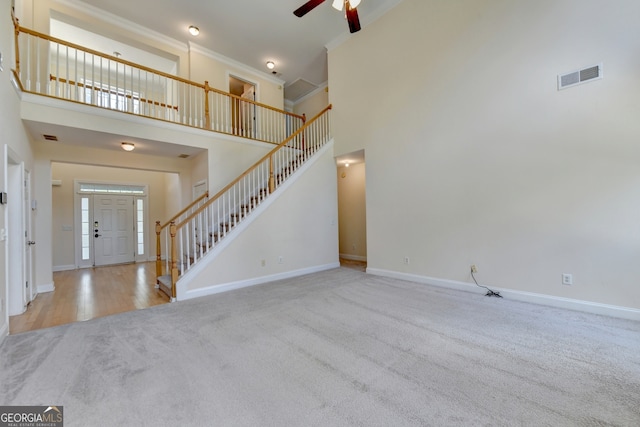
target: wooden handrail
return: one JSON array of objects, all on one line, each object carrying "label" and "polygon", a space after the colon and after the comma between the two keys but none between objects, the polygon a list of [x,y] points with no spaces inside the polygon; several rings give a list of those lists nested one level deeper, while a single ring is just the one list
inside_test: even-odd
[{"label": "wooden handrail", "polygon": [[[271,110],[276,111],[282,114],[300,119],[304,121],[304,117],[299,115],[276,108],[256,101],[243,98],[237,95],[231,94],[218,89],[213,88],[205,84],[198,83],[173,75],[157,70],[152,69],[126,60],[91,49],[29,29],[19,26],[16,19],[14,23],[16,34],[16,50],[18,53],[18,41],[17,37],[20,32],[34,36],[97,56],[116,62],[136,68],[173,80],[200,88],[206,91],[214,92],[231,98],[235,98],[254,105]],[[16,52],[16,61],[19,61],[19,56]],[[16,66],[19,71],[19,65],[17,62]]]},{"label": "wooden handrail", "polygon": [[170,225],[171,223],[176,221],[179,217],[189,210],[198,203],[204,199],[208,197],[209,193],[207,190],[206,192],[197,198],[184,208],[176,214],[164,224],[159,228],[163,229]]},{"label": "wooden handrail", "polygon": [[115,90],[107,89],[92,85],[87,85],[83,83],[79,83],[72,80],[68,80],[63,78],[59,78],[50,74],[50,80],[54,80],[64,84],[69,84],[78,87],[88,88],[105,93],[120,95],[124,96],[129,99],[136,99],[142,102],[159,106],[165,108],[175,109],[177,112],[179,107],[146,99],[141,97],[137,98],[130,94],[122,93]]},{"label": "wooden handrail", "polygon": [[332,108],[332,105],[330,104],[295,132],[259,160],[252,166],[217,193],[204,204],[178,224],[177,225],[177,229],[181,228],[189,221],[202,212],[211,204],[225,193],[238,182],[254,170],[267,159],[272,157],[274,153],[281,149],[289,142],[309,127],[313,122]]}]

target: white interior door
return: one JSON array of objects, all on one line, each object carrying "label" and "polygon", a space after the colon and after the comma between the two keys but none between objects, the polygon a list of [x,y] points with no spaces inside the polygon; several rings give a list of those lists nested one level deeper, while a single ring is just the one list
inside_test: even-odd
[{"label": "white interior door", "polygon": [[7,200],[7,220],[10,225],[7,229],[7,271],[9,312],[10,316],[21,314],[25,311],[29,301],[25,277],[25,257],[24,196],[24,169],[22,163],[13,163],[13,159],[9,157],[7,167],[7,193],[13,197]]},{"label": "white interior door", "polygon": [[133,196],[93,195],[94,215],[94,265],[99,266],[135,262],[134,233],[134,220]]},{"label": "white interior door", "polygon": [[[243,135],[250,136],[254,136],[255,128],[255,104],[249,103],[243,103],[240,113],[240,117],[241,127],[243,131]],[[255,86],[248,84],[241,96],[243,98],[251,101],[255,101]]]},{"label": "white interior door", "polygon": [[32,209],[35,210],[36,206],[32,204],[31,198],[30,185],[30,172],[25,170],[24,189],[24,210],[23,208],[24,220],[25,251],[24,266],[24,274],[26,285],[27,300],[32,301],[38,293],[33,285],[33,277],[32,248],[35,243],[32,239],[32,223],[31,219],[32,213]]}]

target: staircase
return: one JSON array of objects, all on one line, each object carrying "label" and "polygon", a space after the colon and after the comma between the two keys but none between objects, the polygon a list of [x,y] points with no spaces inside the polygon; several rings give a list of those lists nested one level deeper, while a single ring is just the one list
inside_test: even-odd
[{"label": "staircase", "polygon": [[[330,105],[321,112],[215,195],[210,198],[204,197],[195,201],[162,227],[158,221],[156,226],[157,244],[157,256],[156,267],[158,287],[174,301],[177,295],[176,288],[179,280],[185,276],[194,265],[203,261],[221,241],[231,238],[239,224],[249,216],[289,178],[331,139],[329,117]],[[162,255],[163,241],[166,255]]]}]

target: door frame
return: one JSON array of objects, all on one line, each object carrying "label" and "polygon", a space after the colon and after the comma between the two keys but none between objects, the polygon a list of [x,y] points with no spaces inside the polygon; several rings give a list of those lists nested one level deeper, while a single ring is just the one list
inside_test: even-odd
[{"label": "door frame", "polygon": [[[226,80],[229,85],[229,93],[231,93],[231,87],[230,83],[231,79],[237,80],[249,85],[253,86],[254,90],[254,102],[260,102],[260,87],[258,82],[253,78],[241,75],[235,72],[231,72],[227,70],[226,75]],[[259,112],[255,106],[253,112],[254,120],[252,124],[253,128],[251,129],[254,138],[258,138],[261,133],[260,130],[260,121]]]},{"label": "door frame", "polygon": [[6,144],[3,156],[6,174],[4,178],[6,183],[6,191],[9,196],[7,201],[5,222],[6,226],[6,270],[5,275],[6,285],[7,315],[11,316],[21,314],[25,311],[27,306],[35,296],[32,290],[33,286],[33,264],[26,265],[27,250],[31,251],[31,246],[27,247],[27,239],[31,237],[32,230],[26,228],[31,222],[31,210],[27,208],[26,197],[30,195],[30,188],[26,188],[29,183],[25,177],[28,171],[22,158]]},{"label": "door frame", "polygon": [[[130,194],[133,198],[134,203],[133,216],[133,221],[134,227],[133,232],[134,262],[140,262],[147,261],[149,256],[151,226],[149,212],[149,188],[148,184],[134,183],[122,183],[110,181],[86,180],[74,180],[74,228],[75,264],[76,268],[91,268],[95,266],[95,256],[93,242],[89,246],[89,258],[85,259],[82,258],[82,246],[81,201],[83,196],[90,196],[88,217],[89,216],[90,231],[89,235],[93,237],[93,220],[94,216],[93,195],[105,194],[97,192],[80,192],[81,184],[90,184],[111,185],[119,187],[143,187],[143,194]],[[143,199],[144,234],[144,254],[140,255],[138,249],[138,231],[136,218],[137,214],[137,200]]]}]

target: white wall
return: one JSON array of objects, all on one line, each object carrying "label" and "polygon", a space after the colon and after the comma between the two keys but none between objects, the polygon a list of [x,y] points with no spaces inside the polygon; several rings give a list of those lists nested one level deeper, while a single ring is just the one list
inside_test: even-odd
[{"label": "white wall", "polygon": [[[25,169],[33,171],[33,156],[26,131],[22,125],[19,114],[20,108],[19,98],[11,83],[11,70],[14,66],[14,50],[13,25],[11,19],[11,0],[0,0],[0,49],[3,59],[3,70],[0,74],[0,154],[0,191],[8,193],[7,170],[7,158],[6,154],[9,150],[24,163]],[[21,268],[21,266],[12,266],[7,261],[7,240],[1,240],[0,245],[0,344],[8,331],[8,279],[11,268]],[[0,229],[7,231],[9,227],[7,205],[0,205]],[[14,204],[16,201],[16,194],[13,194]]]},{"label": "white wall", "polygon": [[[221,253],[195,274],[188,273],[188,289],[179,288],[178,294],[189,298],[213,293],[221,289],[227,289],[274,279],[339,265],[338,252],[337,199],[336,168],[330,145],[302,174],[299,179],[286,188],[280,188],[264,202],[269,204],[263,212],[247,219],[253,218],[247,228],[242,231],[243,223],[239,225],[239,233]],[[279,264],[279,257],[283,257],[283,262]]]},{"label": "white wall", "polygon": [[[615,5],[597,0],[485,1],[405,0],[387,14],[329,53],[329,77],[337,155],[367,149],[367,252],[369,269],[470,283],[469,265],[478,265],[480,282],[513,290],[639,309],[640,305],[638,246],[640,239],[640,125],[638,103],[640,88],[640,3],[634,0],[618,0]],[[603,62],[605,79],[561,91],[556,89],[556,75]],[[561,273],[573,273],[574,285],[561,285]],[[412,260],[408,266],[402,262],[407,255]]]},{"label": "white wall", "polygon": [[295,104],[293,108],[293,113],[300,115],[305,114],[307,119],[311,119],[329,105],[328,87],[326,85],[325,87],[317,90],[306,96]]}]

